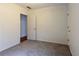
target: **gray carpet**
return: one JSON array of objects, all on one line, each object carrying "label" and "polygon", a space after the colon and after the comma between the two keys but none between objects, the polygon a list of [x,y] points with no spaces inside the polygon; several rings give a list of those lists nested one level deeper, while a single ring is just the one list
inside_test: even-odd
[{"label": "gray carpet", "polygon": [[25,41],[20,44],[8,49],[4,51],[0,52],[0,56],[71,56],[71,54],[68,46],[67,45],[63,45],[59,44],[46,42],[38,41],[26,40],[28,41]]}]

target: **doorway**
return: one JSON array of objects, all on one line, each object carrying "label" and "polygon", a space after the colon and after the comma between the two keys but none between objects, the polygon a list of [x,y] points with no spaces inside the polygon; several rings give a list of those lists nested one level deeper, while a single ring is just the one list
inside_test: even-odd
[{"label": "doorway", "polygon": [[27,15],[21,14],[20,15],[20,27],[21,25],[20,30],[21,28],[20,33],[20,42],[22,42],[26,40],[27,40]]}]

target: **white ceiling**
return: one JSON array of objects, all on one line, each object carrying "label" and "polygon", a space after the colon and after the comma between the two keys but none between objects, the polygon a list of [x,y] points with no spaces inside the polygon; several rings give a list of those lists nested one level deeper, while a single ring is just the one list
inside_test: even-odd
[{"label": "white ceiling", "polygon": [[63,5],[67,5],[67,3],[18,3],[18,5],[25,7],[29,6],[30,7],[33,9],[45,7],[52,6],[56,6]]}]

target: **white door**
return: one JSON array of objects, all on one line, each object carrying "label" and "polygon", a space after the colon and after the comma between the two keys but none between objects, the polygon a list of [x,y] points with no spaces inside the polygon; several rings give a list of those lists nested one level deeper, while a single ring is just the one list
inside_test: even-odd
[{"label": "white door", "polygon": [[36,16],[32,15],[33,16],[28,16],[28,39],[31,40],[36,40],[37,38],[37,36],[36,31],[37,33],[36,28],[37,27],[36,24],[37,24],[36,21]]}]

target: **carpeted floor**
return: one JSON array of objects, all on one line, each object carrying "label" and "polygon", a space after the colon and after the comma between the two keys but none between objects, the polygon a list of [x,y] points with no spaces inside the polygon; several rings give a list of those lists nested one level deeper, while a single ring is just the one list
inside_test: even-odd
[{"label": "carpeted floor", "polygon": [[8,49],[4,51],[0,52],[0,56],[71,56],[71,54],[68,46],[59,44],[46,42],[38,41],[26,40],[28,41],[25,41],[20,44]]}]

